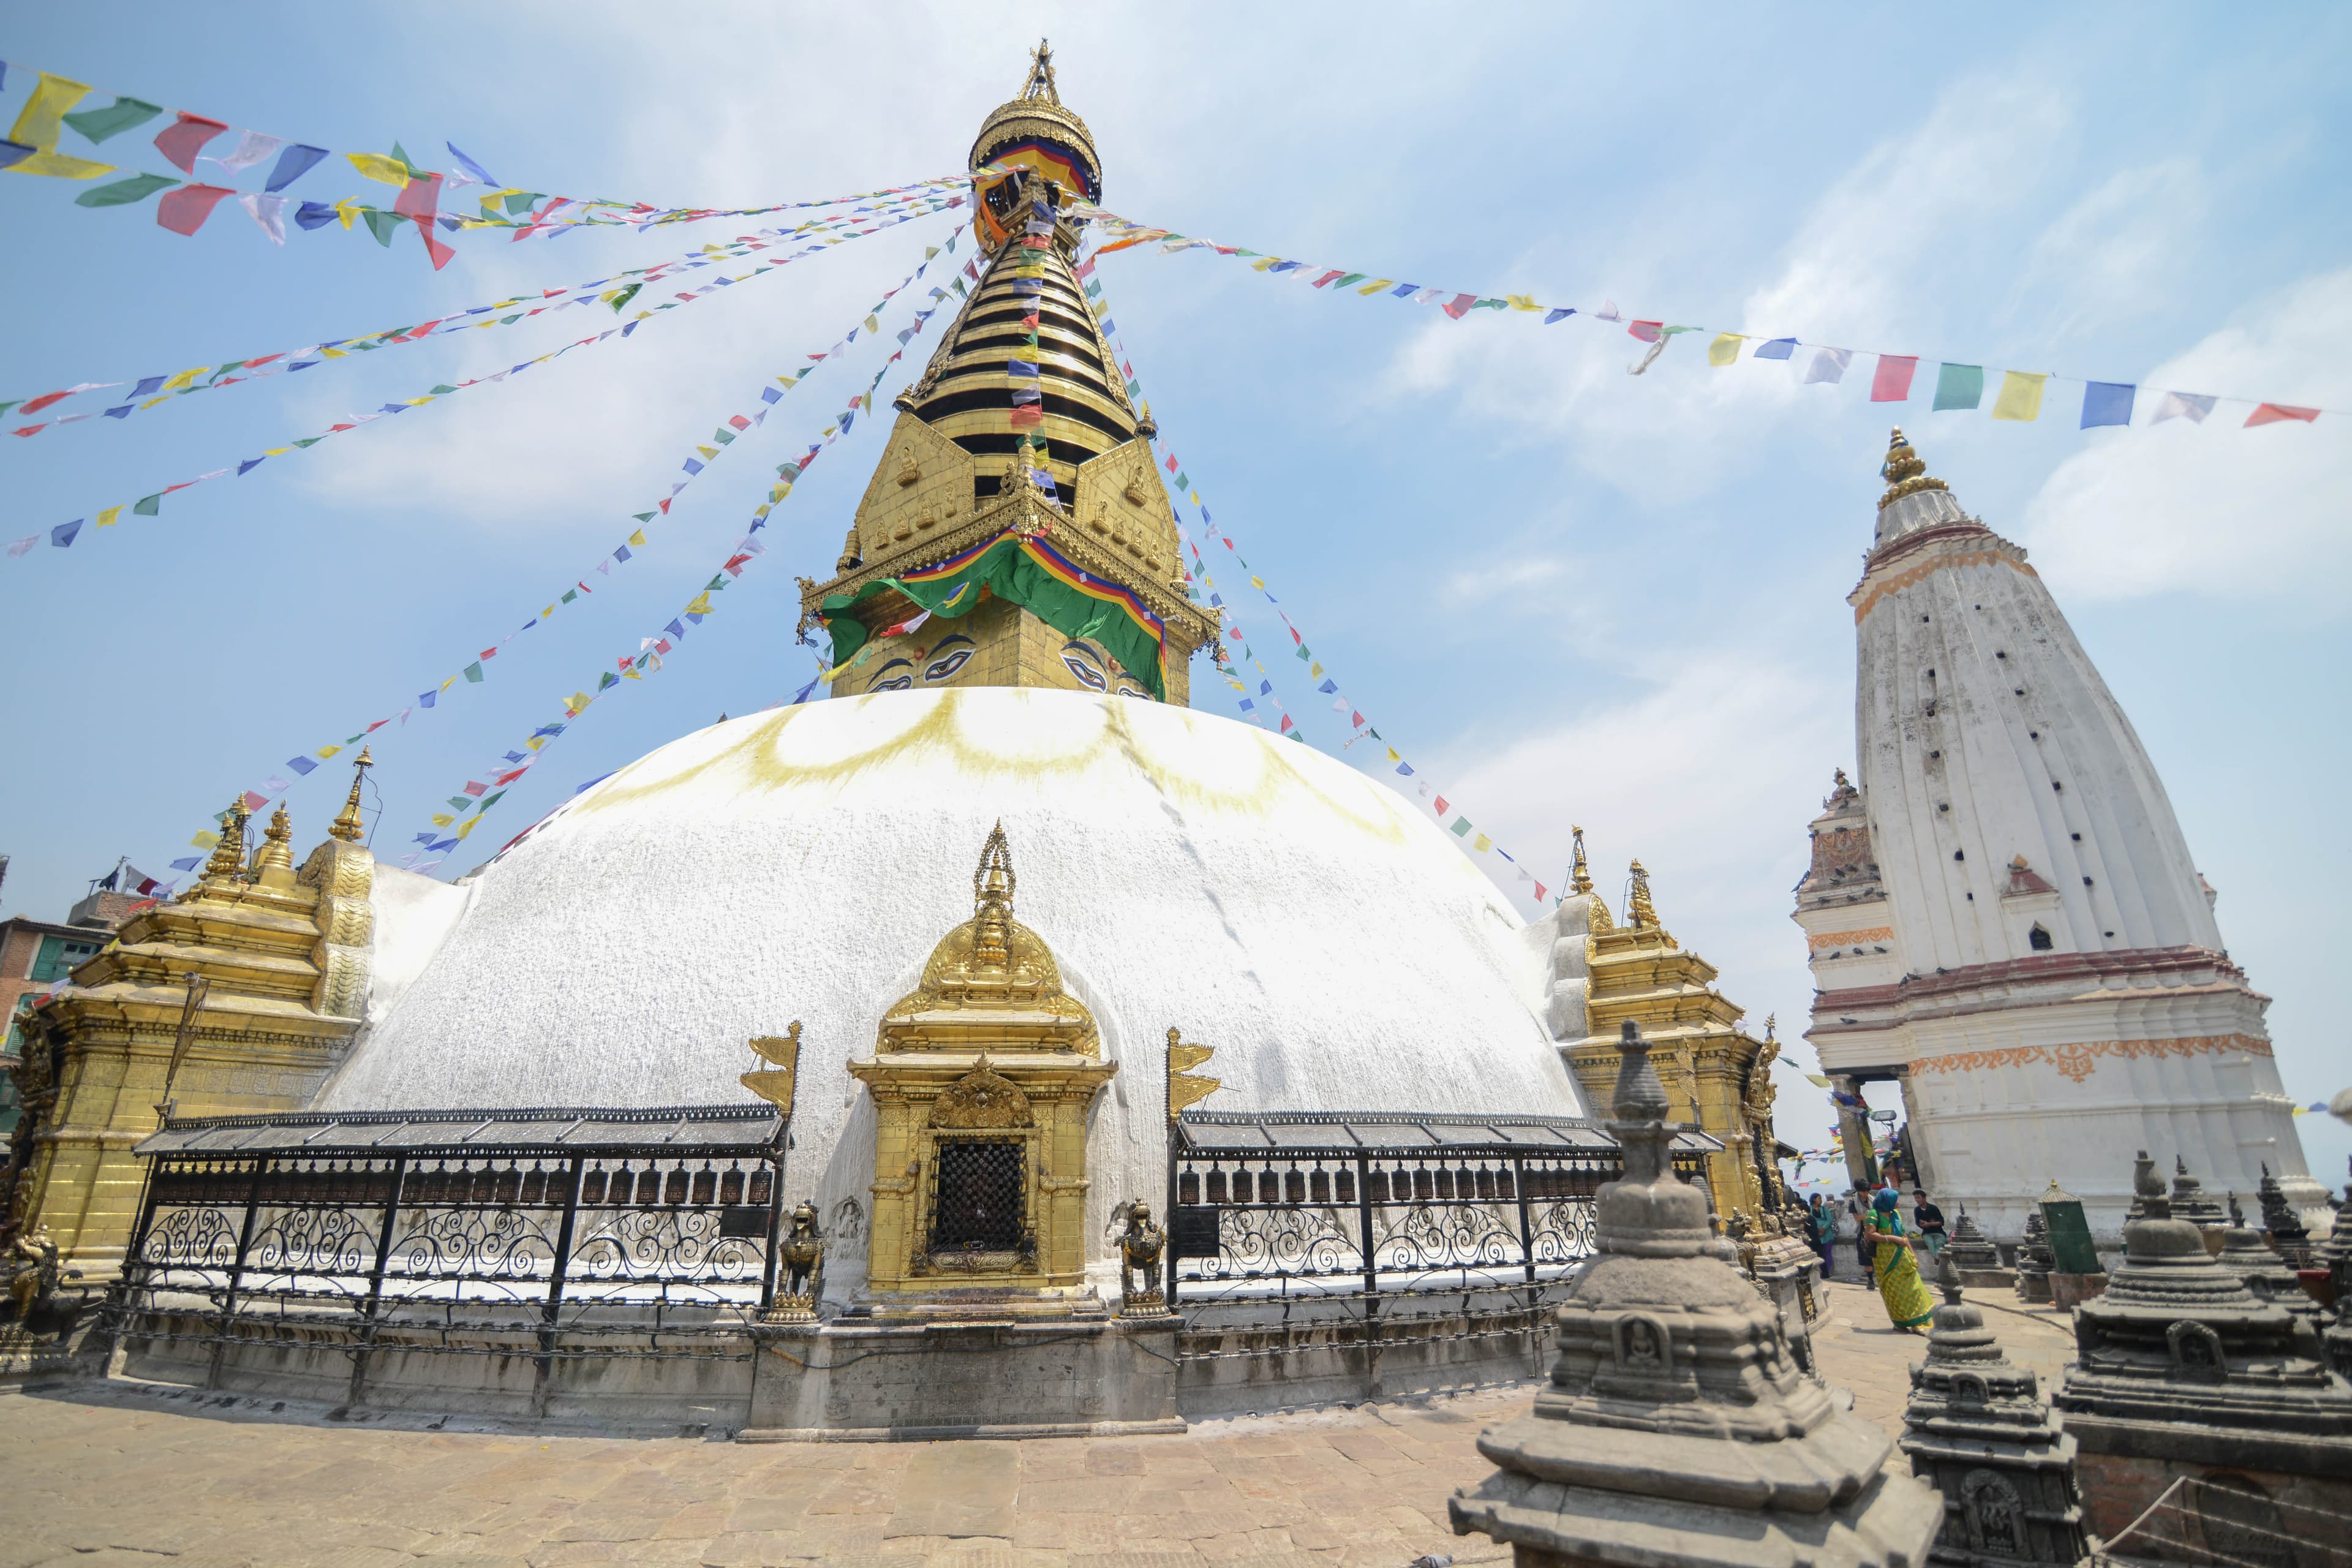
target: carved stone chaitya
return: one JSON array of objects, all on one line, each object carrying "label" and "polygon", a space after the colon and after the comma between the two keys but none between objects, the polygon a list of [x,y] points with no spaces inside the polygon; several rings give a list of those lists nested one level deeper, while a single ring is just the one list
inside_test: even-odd
[{"label": "carved stone chaitya", "polygon": [[1828,1393],[1796,1367],[1775,1311],[1727,1262],[1727,1246],[1711,1239],[1704,1193],[1673,1176],[1667,1156],[1669,1100],[1635,1027],[1625,1026],[1612,1129],[1623,1149],[1623,1177],[1602,1187],[1597,1200],[1596,1256],[1556,1313],[1558,1350],[1548,1387],[1528,1415],[1485,1432],[1478,1449],[1501,1468],[1475,1489],[1457,1491],[1448,1503],[1454,1530],[1511,1543],[1519,1568],[1806,1563],[1814,1568],[1917,1568],[1940,1528],[1942,1511],[1932,1489],[1888,1466],[1894,1442],[1874,1425],[1836,1409]]},{"label": "carved stone chaitya", "polygon": [[2018,1562],[2072,1565],[2087,1555],[2082,1505],[2074,1471],[2075,1442],[2040,1395],[2035,1373],[2009,1361],[1979,1310],[1963,1301],[1959,1270],[1948,1247],[1937,1262],[1944,1304],[1934,1312],[1925,1361],[1910,1368],[1912,1388],[1900,1444],[1916,1477],[1937,1487],[1944,1499],[1944,1524],[1931,1558],[1953,1568],[1988,1568]]},{"label": "carved stone chaitya", "polygon": [[2287,1267],[2259,1233],[2242,1224],[2225,1228],[2217,1260],[2222,1268],[2237,1275],[2250,1292],[2259,1300],[2310,1321],[2315,1326],[2321,1322],[2319,1303],[2304,1289],[2294,1269]]},{"label": "carved stone chaitya", "polygon": [[2013,1282],[2014,1273],[2001,1263],[1998,1247],[1981,1232],[1972,1215],[1962,1205],[1942,1252],[1958,1268],[1962,1284],[1973,1288],[2007,1287]]},{"label": "carved stone chaitya", "polygon": [[2281,1184],[2265,1163],[2261,1168],[2258,1194],[2262,1211],[2263,1226],[2271,1245],[2292,1269],[2310,1267],[2312,1254],[2309,1233],[2294,1205],[2289,1202]]},{"label": "carved stone chaitya", "polygon": [[2256,1298],[2238,1274],[2208,1253],[2198,1227],[2171,1216],[2166,1184],[2144,1152],[2137,1160],[2135,1184],[2144,1213],[2126,1226],[2126,1257],[2100,1296],[2075,1309],[2078,1359],[2067,1368],[2053,1399],[2080,1446],[2078,1464],[2095,1534],[2116,1537],[2177,1478],[2231,1476],[2294,1506],[2352,1512],[2352,1387],[2324,1364],[2319,1336],[2308,1319]]},{"label": "carved stone chaitya", "polygon": [[1066,990],[1046,943],[1012,917],[1016,880],[1002,824],[991,832],[974,876],[974,915],[937,944],[917,988],[884,1014],[874,1058],[847,1066],[873,1096],[878,1123],[866,1289],[873,1312],[939,1315],[960,1305],[1034,1315],[1100,1310],[1083,1284],[1087,1119],[1091,1101],[1118,1068],[1105,1060],[1089,1011]]},{"label": "carved stone chaitya", "polygon": [[2201,1181],[2189,1171],[2184,1157],[2177,1154],[2170,1196],[2172,1216],[2200,1226],[2222,1226],[2230,1222],[2221,1205],[2203,1190]]},{"label": "carved stone chaitya", "polygon": [[2038,1206],[2028,1211],[2022,1239],[2017,1254],[2016,1278],[2012,1288],[2019,1299],[2031,1304],[2050,1302],[2053,1295],[2049,1279],[2055,1268],[2055,1258],[2049,1243],[2048,1226]]}]

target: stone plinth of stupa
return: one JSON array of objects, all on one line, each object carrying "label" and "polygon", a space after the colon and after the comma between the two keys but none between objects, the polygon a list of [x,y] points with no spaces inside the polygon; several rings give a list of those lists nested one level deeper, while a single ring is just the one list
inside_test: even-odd
[{"label": "stone plinth of stupa", "polygon": [[2289,1269],[2259,1232],[2242,1225],[2224,1228],[2218,1261],[2226,1269],[2235,1274],[2256,1299],[2318,1325],[2322,1320],[2320,1303],[2305,1289],[2294,1270]]},{"label": "stone plinth of stupa", "polygon": [[[2171,1215],[2165,1184],[2143,1152],[2134,1179],[2144,1215],[2125,1227],[2126,1256],[2101,1296],[2075,1309],[2078,1354],[2053,1394],[2053,1403],[2079,1444],[2078,1474],[2093,1532],[2114,1540],[2179,1479],[2220,1479],[2223,1488],[2258,1487],[2266,1510],[2261,1528],[2317,1547],[2331,1541],[2325,1515],[2352,1515],[2352,1386],[2325,1365],[2319,1335],[2308,1320],[2256,1298],[2239,1275],[2208,1254],[2197,1226]],[[2186,1488],[2190,1508],[2217,1488]]]},{"label": "stone plinth of stupa", "polygon": [[1912,1390],[1900,1444],[1916,1477],[1939,1489],[1945,1521],[1930,1558],[1951,1568],[1984,1568],[2018,1563],[2074,1564],[2088,1553],[2074,1466],[2076,1442],[2041,1396],[2035,1373],[2009,1361],[1980,1310],[1964,1302],[1959,1271],[1948,1247],[1937,1269],[1945,1303],[1933,1314],[1926,1360],[1911,1368]]},{"label": "stone plinth of stupa", "polygon": [[1835,1408],[1828,1393],[1796,1366],[1777,1311],[1737,1269],[1709,1231],[1705,1194],[1673,1175],[1668,1160],[1668,1100],[1635,1025],[1623,1025],[1612,1130],[1623,1148],[1623,1175],[1597,1195],[1596,1254],[1556,1313],[1557,1352],[1549,1387],[1527,1415],[1486,1431],[1477,1447],[1499,1469],[1476,1488],[1457,1491],[1448,1504],[1456,1533],[1482,1532],[1512,1546],[1519,1568],[1609,1564],[1630,1568],[1921,1568],[1943,1516],[1933,1489],[1888,1465],[1894,1442],[1875,1426]]},{"label": "stone plinth of stupa", "polygon": [[2049,1243],[2048,1226],[2038,1206],[2028,1211],[2023,1235],[2018,1250],[2014,1292],[2020,1300],[2031,1304],[2047,1304],[2053,1300],[2050,1278],[2055,1268],[2055,1258]]},{"label": "stone plinth of stupa", "polygon": [[1754,1222],[1735,1212],[1732,1231],[1740,1268],[1754,1283],[1758,1290],[1778,1309],[1791,1356],[1804,1373],[1818,1373],[1810,1333],[1822,1313],[1822,1300],[1815,1289],[1821,1258],[1790,1228],[1803,1220],[1790,1218],[1784,1211],[1769,1211]]},{"label": "stone plinth of stupa", "polygon": [[2002,1264],[1997,1246],[1982,1234],[1972,1215],[1962,1205],[1941,1256],[1950,1258],[1958,1271],[1961,1282],[1967,1289],[2007,1288],[2014,1284],[2014,1271]]}]

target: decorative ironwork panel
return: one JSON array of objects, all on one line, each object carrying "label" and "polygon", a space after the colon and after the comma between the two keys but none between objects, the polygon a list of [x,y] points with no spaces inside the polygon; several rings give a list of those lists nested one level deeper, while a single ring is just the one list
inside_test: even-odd
[{"label": "decorative ironwork panel", "polygon": [[[629,1113],[510,1113],[524,1142],[509,1148],[466,1139],[500,1119],[415,1112],[415,1122],[449,1131],[441,1148],[398,1152],[260,1148],[228,1157],[167,1147],[153,1153],[145,1204],[115,1311],[118,1334],[236,1343],[289,1321],[352,1331],[362,1364],[379,1330],[395,1330],[407,1349],[479,1349],[466,1333],[526,1328],[541,1335],[541,1356],[553,1353],[551,1335],[677,1336],[717,1331],[713,1311],[738,1319],[765,1303],[770,1287],[782,1142],[781,1120],[689,1108],[648,1118]],[[561,1137],[593,1116],[632,1142],[562,1151]],[[264,1142],[282,1135],[271,1119],[238,1119]],[[173,1123],[166,1131],[185,1141],[217,1124]],[[327,1122],[311,1115],[287,1120],[290,1128]]]},{"label": "decorative ironwork panel", "polygon": [[930,1245],[933,1252],[1013,1251],[1022,1247],[1024,1228],[1023,1146],[1017,1142],[943,1139],[937,1144],[937,1168]]}]

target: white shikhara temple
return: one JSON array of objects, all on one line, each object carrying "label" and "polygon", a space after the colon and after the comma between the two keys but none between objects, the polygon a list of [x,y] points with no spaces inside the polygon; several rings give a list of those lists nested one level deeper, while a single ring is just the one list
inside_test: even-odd
[{"label": "white shikhara temple", "polygon": [[[2096,1234],[2112,1238],[2126,1213],[2134,1151],[2182,1158],[2214,1188],[2252,1197],[2266,1168],[2310,1223],[2325,1226],[2326,1194],[2308,1174],[2263,1018],[2268,1003],[2228,954],[2213,913],[2214,893],[2198,872],[2154,764],[2022,550],[1968,514],[1896,430],[1864,577],[1850,596],[1857,624],[1856,787],[1843,776],[1811,827],[1812,859],[1796,900],[1817,988],[1809,1037],[1843,1092],[1876,1079],[1901,1082],[1919,1175],[1949,1213],[1963,1202],[1990,1234],[2016,1237],[2031,1205],[2053,1181],[2083,1200]],[[1843,1111],[1850,1166],[1860,1175],[1860,1118]]]}]

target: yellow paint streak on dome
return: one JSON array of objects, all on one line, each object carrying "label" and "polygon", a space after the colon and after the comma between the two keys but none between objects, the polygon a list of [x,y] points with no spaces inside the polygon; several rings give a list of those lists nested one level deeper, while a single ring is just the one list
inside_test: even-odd
[{"label": "yellow paint streak on dome", "polygon": [[[1258,731],[1244,729],[1229,742],[1201,727],[1231,722],[1184,713],[1180,756],[1139,733],[1126,700],[1089,699],[1072,694],[1024,691],[1021,703],[1093,701],[1101,722],[1092,737],[1053,735],[1041,723],[992,744],[985,731],[1003,729],[1002,691],[950,688],[929,694],[880,693],[781,710],[724,749],[667,774],[633,783],[671,748],[665,747],[628,767],[574,808],[585,814],[659,800],[701,782],[773,793],[826,785],[844,793],[884,771],[948,763],[961,784],[1053,782],[1081,788],[1091,770],[1124,760],[1169,801],[1187,812],[1270,820],[1303,809],[1320,809],[1386,845],[1405,843],[1403,816],[1374,784],[1362,782],[1374,809],[1331,793]],[[1203,768],[1185,765],[1207,755],[1238,758],[1246,752],[1256,776],[1246,789],[1212,781]],[[886,736],[859,743],[851,733],[898,710],[871,708],[880,703],[914,705],[919,700],[925,710]],[[798,754],[788,743],[796,730],[823,726],[823,743]],[[977,706],[992,710],[984,717],[966,711]]]}]

